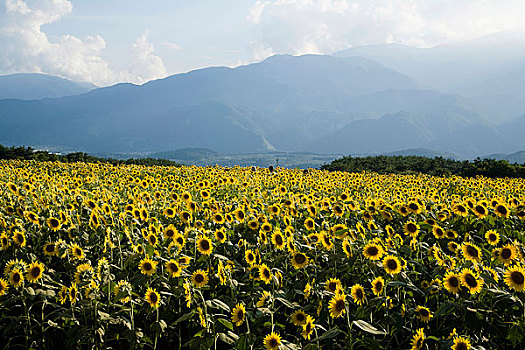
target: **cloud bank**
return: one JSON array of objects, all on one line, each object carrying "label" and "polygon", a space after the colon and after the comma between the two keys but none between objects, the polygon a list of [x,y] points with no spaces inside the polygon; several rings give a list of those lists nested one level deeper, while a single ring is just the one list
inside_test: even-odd
[{"label": "cloud bank", "polygon": [[74,80],[89,81],[101,86],[115,83],[119,81],[130,81],[136,83],[142,83],[148,80],[163,77],[167,74],[166,69],[161,58],[153,54],[154,46],[148,42],[149,30],[140,36],[132,48],[132,66],[129,70],[116,72],[112,70],[103,57],[103,51],[106,47],[106,41],[99,35],[86,36],[83,40],[72,35],[65,34],[56,42],[52,42],[46,33],[42,31],[42,26],[58,21],[72,13],[73,6],[70,0],[35,0],[31,1],[15,0],[5,0],[3,5],[4,9],[0,9],[0,71],[7,72],[40,72],[69,78]]},{"label": "cloud bank", "polygon": [[352,0],[258,0],[251,9],[248,19],[255,25],[257,37],[249,46],[253,58],[267,57],[273,53],[290,53],[294,54],[315,53],[329,53],[353,46],[368,44],[399,43],[413,46],[428,47],[455,41],[460,41],[502,31],[525,31],[525,22],[521,20],[521,14],[525,13],[525,1],[515,0]]}]

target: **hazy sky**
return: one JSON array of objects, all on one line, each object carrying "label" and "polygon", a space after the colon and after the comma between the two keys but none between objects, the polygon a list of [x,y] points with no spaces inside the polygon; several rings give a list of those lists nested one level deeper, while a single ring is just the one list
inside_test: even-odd
[{"label": "hazy sky", "polygon": [[396,43],[426,47],[469,39],[500,31],[525,32],[525,0],[236,0],[0,0],[0,74],[19,72],[43,72],[73,79],[90,81],[101,86],[123,81],[139,83],[172,74],[215,65],[235,66],[261,60],[275,53],[288,53],[292,54],[319,53],[327,54],[353,46],[369,44]]}]

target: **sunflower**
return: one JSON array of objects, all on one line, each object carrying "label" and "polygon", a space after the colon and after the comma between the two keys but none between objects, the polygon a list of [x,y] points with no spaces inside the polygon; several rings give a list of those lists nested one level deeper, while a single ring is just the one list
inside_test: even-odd
[{"label": "sunflower", "polygon": [[213,249],[212,241],[206,236],[200,236],[197,241],[197,248],[200,253],[204,255],[209,255],[212,253]]},{"label": "sunflower", "polygon": [[261,280],[268,284],[272,281],[271,280],[272,275],[270,270],[266,264],[263,264],[259,266],[259,276]]},{"label": "sunflower", "polygon": [[380,296],[383,291],[384,285],[384,281],[383,277],[379,276],[378,276],[371,282],[372,288],[373,293],[377,296]]},{"label": "sunflower", "polygon": [[250,220],[248,223],[248,227],[253,230],[257,230],[259,227],[259,222],[256,220]]},{"label": "sunflower", "polygon": [[9,239],[5,231],[0,234],[0,242],[2,249],[6,249],[10,244]]},{"label": "sunflower", "polygon": [[74,258],[79,260],[84,258],[84,252],[81,247],[77,245],[79,244],[73,243],[75,244],[71,244],[70,249],[70,253],[73,257]]},{"label": "sunflower", "polygon": [[497,231],[493,230],[490,230],[485,233],[485,237],[487,241],[490,245],[496,246],[499,243],[500,239],[500,235]]},{"label": "sunflower", "polygon": [[412,213],[416,214],[420,214],[421,213],[423,209],[418,202],[414,201],[412,201],[407,205],[407,209]]},{"label": "sunflower", "polygon": [[281,341],[280,335],[277,333],[272,332],[264,337],[264,345],[267,350],[276,350],[280,347]]},{"label": "sunflower", "polygon": [[24,233],[17,230],[16,230],[13,235],[13,239],[14,243],[20,247],[22,247],[26,246],[27,241],[26,240]]},{"label": "sunflower", "polygon": [[525,285],[525,269],[521,266],[515,266],[508,268],[504,275],[504,279],[506,284],[517,292],[523,292]]},{"label": "sunflower", "polygon": [[175,239],[175,237],[177,237],[178,232],[174,225],[172,224],[171,224],[164,230],[163,235],[165,239]]},{"label": "sunflower", "polygon": [[302,334],[303,338],[309,340],[312,333],[313,333],[315,326],[314,322],[316,320],[309,315],[307,315],[306,320],[302,327],[302,331],[301,336]]},{"label": "sunflower", "polygon": [[455,337],[453,340],[453,344],[451,347],[452,350],[469,350],[471,347],[470,341],[467,338],[463,337]]},{"label": "sunflower", "polygon": [[224,243],[225,242],[227,237],[226,236],[224,228],[219,229],[215,230],[214,236],[216,240],[220,243]]},{"label": "sunflower", "polygon": [[346,296],[344,293],[340,293],[333,296],[329,303],[330,315],[333,318],[337,318],[341,316],[345,311],[346,313],[346,301],[345,303]]},{"label": "sunflower", "polygon": [[508,218],[510,213],[506,205],[501,203],[494,208],[495,213],[499,216],[504,218]]},{"label": "sunflower", "polygon": [[313,219],[309,217],[304,221],[304,225],[307,230],[313,230],[315,227],[315,223]]},{"label": "sunflower", "polygon": [[271,238],[272,242],[275,246],[277,249],[282,250],[285,248],[286,242],[280,230],[276,229],[273,233]]},{"label": "sunflower", "polygon": [[359,305],[363,305],[366,301],[366,297],[364,289],[360,284],[356,284],[352,286],[351,290],[351,294],[354,302]]},{"label": "sunflower", "polygon": [[232,322],[236,324],[236,326],[240,326],[245,320],[246,312],[244,304],[238,303],[232,312]]},{"label": "sunflower", "polygon": [[411,350],[417,350],[421,349],[424,343],[425,337],[424,330],[423,328],[419,328],[416,332],[411,341]]},{"label": "sunflower", "polygon": [[475,215],[480,219],[481,219],[485,218],[488,214],[488,210],[485,206],[480,203],[479,203],[475,205],[473,209]]},{"label": "sunflower", "polygon": [[307,315],[304,311],[300,310],[296,310],[291,316],[291,318],[290,322],[297,326],[302,326],[306,323]]},{"label": "sunflower", "polygon": [[15,268],[11,270],[9,274],[9,280],[10,284],[14,286],[16,288],[20,287],[23,283],[24,282],[24,278],[21,271],[17,268]]},{"label": "sunflower", "polygon": [[434,225],[432,229],[432,232],[435,238],[437,239],[441,239],[445,237],[445,231],[438,225]]},{"label": "sunflower", "polygon": [[26,279],[30,282],[35,282],[41,278],[42,278],[43,272],[45,270],[43,264],[38,262],[34,262],[29,265],[29,266],[27,270]]},{"label": "sunflower", "polygon": [[401,271],[402,267],[400,260],[395,256],[389,255],[382,260],[383,269],[384,268],[386,272],[392,275],[398,274]]},{"label": "sunflower", "polygon": [[75,304],[77,300],[78,294],[78,289],[76,284],[74,283],[73,282],[70,288],[68,288],[68,294],[71,304]]},{"label": "sunflower", "polygon": [[415,310],[418,319],[419,319],[423,322],[428,322],[433,316],[429,309],[425,307],[421,306],[417,306]]},{"label": "sunflower", "polygon": [[460,276],[461,284],[467,288],[471,294],[475,294],[481,291],[483,283],[483,280],[476,275],[473,271],[468,268],[464,268]]},{"label": "sunflower", "polygon": [[241,208],[239,208],[233,211],[233,215],[235,216],[236,220],[240,222],[244,222],[246,216],[244,212]]},{"label": "sunflower", "polygon": [[181,274],[182,270],[179,264],[176,260],[172,259],[165,263],[167,264],[165,265],[169,276],[172,277],[179,277]]},{"label": "sunflower", "polygon": [[152,308],[158,308],[160,305],[160,295],[155,289],[149,288],[148,288],[145,294],[145,300],[149,303]]},{"label": "sunflower", "polygon": [[46,243],[43,248],[43,251],[46,256],[54,256],[58,254],[58,248],[56,244],[54,243]]},{"label": "sunflower", "polygon": [[58,293],[58,294],[57,298],[60,303],[63,304],[68,300],[69,294],[68,289],[66,286],[62,285],[61,289]]},{"label": "sunflower", "polygon": [[208,274],[205,270],[199,269],[193,273],[191,279],[193,284],[197,287],[203,287],[207,285],[209,279],[208,278]]},{"label": "sunflower", "polygon": [[59,230],[61,228],[61,224],[59,220],[58,219],[54,217],[51,217],[46,220],[47,225],[51,230],[55,232]]},{"label": "sunflower", "polygon": [[38,215],[35,213],[31,211],[25,213],[26,218],[32,223],[36,225],[38,225],[40,224]]},{"label": "sunflower", "polygon": [[453,239],[457,238],[458,235],[456,231],[449,229],[445,231],[445,234],[447,238],[452,240]]},{"label": "sunflower", "polygon": [[261,228],[263,231],[268,233],[272,231],[273,227],[272,226],[269,222],[264,222],[261,226]]},{"label": "sunflower", "polygon": [[461,247],[462,252],[465,259],[472,262],[480,262],[482,257],[482,256],[480,248],[476,245],[471,243],[463,243]]},{"label": "sunflower", "polygon": [[140,261],[139,266],[141,273],[149,276],[153,275],[156,271],[156,269],[158,262],[154,261],[149,258],[145,258]]},{"label": "sunflower", "polygon": [[418,235],[420,229],[419,225],[415,222],[412,221],[408,221],[404,226],[403,228],[406,235],[409,235],[413,237]]},{"label": "sunflower", "polygon": [[510,264],[517,256],[516,248],[511,244],[506,244],[508,245],[503,246],[499,251],[498,259],[506,265]]},{"label": "sunflower", "polygon": [[223,224],[225,223],[225,219],[223,215],[222,214],[217,212],[212,215],[212,220],[217,224]]},{"label": "sunflower", "polygon": [[444,277],[442,282],[445,289],[451,293],[456,294],[458,293],[461,287],[461,285],[460,276],[451,271],[444,276]]},{"label": "sunflower", "polygon": [[468,216],[468,208],[464,204],[460,203],[453,206],[452,210],[456,215],[465,217]]},{"label": "sunflower", "polygon": [[292,255],[291,262],[294,267],[294,268],[299,269],[305,267],[309,262],[308,256],[300,252],[293,252]]},{"label": "sunflower", "polygon": [[270,295],[270,293],[266,291],[263,291],[263,292],[256,305],[257,308],[263,307],[267,299]]},{"label": "sunflower", "polygon": [[383,248],[380,244],[372,243],[368,243],[363,249],[363,253],[365,257],[371,260],[377,260],[381,259],[384,254],[385,253]]},{"label": "sunflower", "polygon": [[352,248],[352,244],[349,238],[347,237],[343,240],[342,245],[342,249],[346,256],[349,258],[353,255]]},{"label": "sunflower", "polygon": [[336,278],[332,278],[328,280],[327,280],[325,284],[325,290],[329,291],[330,292],[335,293],[339,290],[342,289],[342,285],[340,280]]},{"label": "sunflower", "polygon": [[5,295],[9,287],[8,283],[9,282],[2,278],[0,278],[0,296]]}]

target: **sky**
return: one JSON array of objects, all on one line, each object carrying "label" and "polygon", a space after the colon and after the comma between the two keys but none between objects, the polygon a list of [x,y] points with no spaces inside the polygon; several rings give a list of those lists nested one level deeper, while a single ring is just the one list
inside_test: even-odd
[{"label": "sky", "polygon": [[121,82],[143,83],[150,80],[209,66],[236,66],[259,61],[274,54],[328,54],[354,46],[393,43],[422,47],[444,45],[500,32],[525,32],[525,22],[521,18],[525,10],[525,0],[242,0],[0,0],[0,74],[20,72],[39,72],[106,86]]}]

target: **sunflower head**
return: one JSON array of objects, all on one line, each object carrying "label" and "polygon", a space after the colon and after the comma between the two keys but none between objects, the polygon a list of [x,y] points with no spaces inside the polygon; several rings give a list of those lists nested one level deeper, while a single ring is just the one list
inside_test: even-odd
[{"label": "sunflower head", "polygon": [[238,303],[232,312],[232,322],[236,324],[236,326],[239,326],[245,321],[246,311],[244,304]]},{"label": "sunflower head", "polygon": [[208,278],[208,274],[205,270],[199,269],[193,273],[191,278],[193,283],[196,287],[203,287],[207,285],[209,279]]},{"label": "sunflower head", "polygon": [[160,305],[160,295],[155,289],[149,288],[148,288],[145,295],[145,300],[149,303],[152,308],[158,308]]}]

